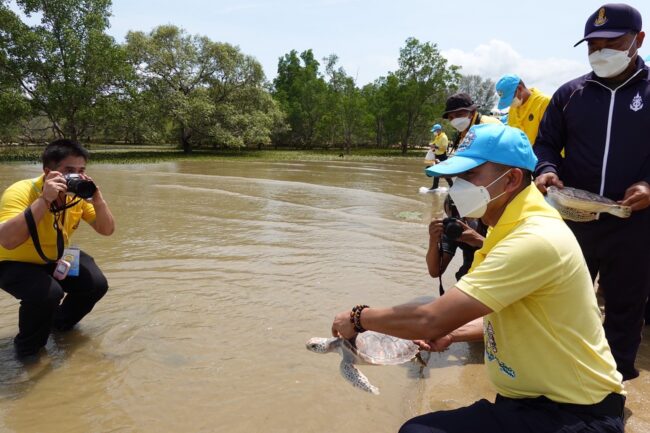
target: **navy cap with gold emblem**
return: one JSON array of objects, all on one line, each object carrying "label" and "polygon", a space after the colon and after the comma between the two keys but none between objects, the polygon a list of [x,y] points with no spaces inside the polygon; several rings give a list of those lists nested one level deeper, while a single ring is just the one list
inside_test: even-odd
[{"label": "navy cap with gold emblem", "polygon": [[584,37],[573,46],[576,46],[586,40],[597,38],[604,38],[608,39],[617,38],[629,32],[639,33],[642,28],[642,19],[638,10],[626,4],[618,3],[616,4],[605,4],[592,14],[587,20],[584,31]]}]

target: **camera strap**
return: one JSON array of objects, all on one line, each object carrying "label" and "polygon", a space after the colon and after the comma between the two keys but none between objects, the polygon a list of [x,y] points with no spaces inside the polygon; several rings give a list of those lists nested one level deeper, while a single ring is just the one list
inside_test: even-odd
[{"label": "camera strap", "polygon": [[52,207],[51,211],[56,214],[57,213],[65,210],[74,206],[78,204],[82,199],[77,197],[77,195],[74,195],[69,203],[67,203],[60,207],[57,207],[55,203],[52,203]]},{"label": "camera strap", "polygon": [[[44,255],[40,243],[34,218],[31,210],[31,206],[28,206],[24,213],[30,235],[34,244],[35,248],[41,259],[47,263],[55,263],[63,256],[64,246],[63,234],[58,222],[56,213],[54,220],[54,225],[57,235],[57,257],[54,259],[50,259]],[[63,219],[65,218],[65,214],[63,214]]]}]

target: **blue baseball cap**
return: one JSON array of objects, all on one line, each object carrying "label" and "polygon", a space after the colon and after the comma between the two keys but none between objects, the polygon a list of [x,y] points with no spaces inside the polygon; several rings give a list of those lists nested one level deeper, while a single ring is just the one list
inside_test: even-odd
[{"label": "blue baseball cap", "polygon": [[441,130],[442,128],[440,124],[434,124],[432,128],[431,127],[431,132],[438,131],[436,130]]},{"label": "blue baseball cap", "polygon": [[520,77],[515,74],[506,74],[499,79],[495,87],[500,99],[498,103],[498,109],[502,110],[510,106],[514,98],[515,92],[517,87],[521,81]]},{"label": "blue baseball cap", "polygon": [[584,37],[574,45],[574,47],[586,40],[594,38],[603,38],[610,39],[617,38],[629,32],[639,33],[642,28],[642,17],[638,10],[629,5],[620,3],[614,4],[606,4],[602,6],[587,19],[584,31]]},{"label": "blue baseball cap", "polygon": [[455,155],[424,170],[428,177],[456,175],[467,171],[487,162],[491,162],[513,167],[534,171],[538,160],[525,133],[519,129],[500,124],[482,124],[471,127],[456,151]]}]

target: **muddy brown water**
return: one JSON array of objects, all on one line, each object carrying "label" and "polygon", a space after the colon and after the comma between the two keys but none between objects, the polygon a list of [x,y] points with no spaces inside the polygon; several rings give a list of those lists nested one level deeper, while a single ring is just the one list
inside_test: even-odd
[{"label": "muddy brown water", "polygon": [[[433,297],[438,284],[428,276],[424,260],[427,244],[427,223],[440,203],[433,195],[418,195],[418,187],[431,185],[418,161],[386,161],[370,162],[183,162],[139,165],[89,165],[89,172],[100,186],[116,218],[118,231],[111,237],[101,237],[83,224],[72,240],[95,258],[111,283],[108,294],[72,333],[52,336],[39,363],[24,367],[13,358],[12,339],[16,332],[18,302],[2,291],[0,298],[0,432],[367,432],[395,432],[407,418],[426,411],[456,407],[494,396],[483,371],[481,346],[460,344],[441,354],[432,354],[425,369],[411,363],[400,366],[360,367],[382,393],[377,397],[354,389],[338,375],[339,355],[307,352],[304,341],[313,336],[328,336],[333,315],[360,302],[380,306]],[[650,349],[645,338],[640,357],[641,376],[628,384],[628,432],[649,432]],[[37,165],[2,165],[0,187],[41,172]],[[453,272],[447,272],[446,286],[453,284]]]}]

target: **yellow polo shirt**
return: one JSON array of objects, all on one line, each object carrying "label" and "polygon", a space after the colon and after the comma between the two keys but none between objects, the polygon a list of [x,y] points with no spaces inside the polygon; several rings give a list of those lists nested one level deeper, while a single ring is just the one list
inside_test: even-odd
[{"label": "yellow polo shirt", "polygon": [[[25,211],[42,193],[44,175],[37,178],[18,181],[6,189],[0,200],[0,224]],[[92,224],[95,219],[95,211],[93,205],[82,199],[80,202],[65,211],[64,223],[62,229],[65,247],[69,245],[70,238],[79,225],[81,219]],[[42,250],[46,257],[53,259],[57,256],[56,232],[53,227],[54,221],[54,215],[50,212],[46,212],[43,218],[37,225],[37,231]],[[16,261],[40,264],[44,263],[36,251],[31,236],[25,242],[14,249],[8,250],[0,246],[0,261]],[[72,197],[66,197],[67,202],[71,201]]]},{"label": "yellow polo shirt", "polygon": [[508,118],[507,125],[520,129],[526,134],[531,144],[534,144],[542,118],[550,101],[550,97],[535,88],[530,88],[531,94],[524,104],[517,107],[511,107],[508,113]]},{"label": "yellow polo shirt", "polygon": [[511,201],[496,225],[488,235],[482,248],[476,252],[472,269],[457,284],[458,288],[494,311],[484,317],[485,359],[490,378],[500,395],[512,398],[526,398],[544,396],[556,402],[582,404],[596,404],[611,392],[623,393],[622,378],[618,372],[603,329],[591,278],[576,239],[557,212],[545,202],[541,193],[532,184]]},{"label": "yellow polo shirt", "polygon": [[442,155],[446,154],[448,146],[449,141],[447,135],[443,132],[435,137],[431,144],[436,147],[434,151],[435,155]]}]

